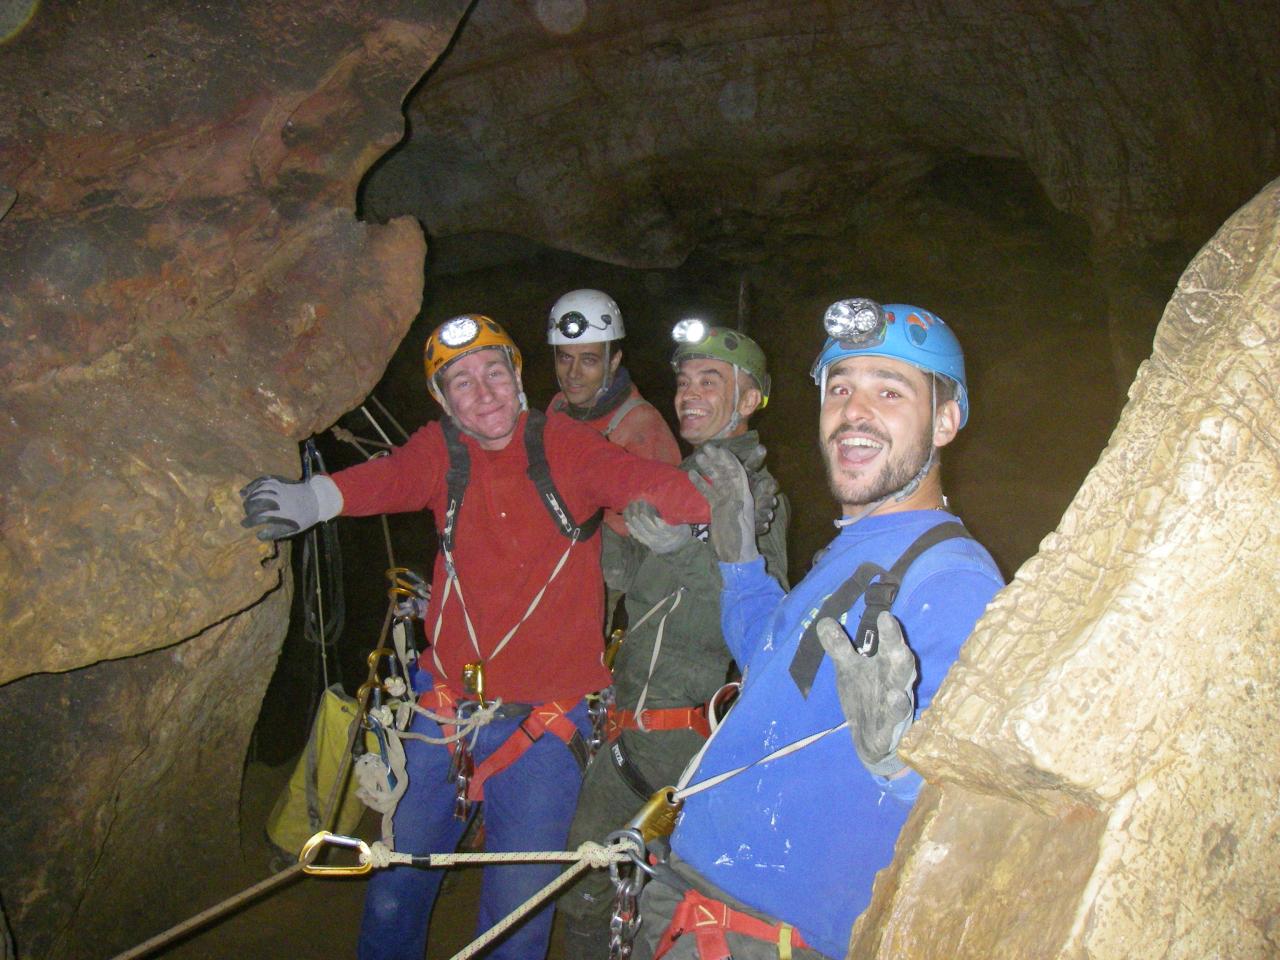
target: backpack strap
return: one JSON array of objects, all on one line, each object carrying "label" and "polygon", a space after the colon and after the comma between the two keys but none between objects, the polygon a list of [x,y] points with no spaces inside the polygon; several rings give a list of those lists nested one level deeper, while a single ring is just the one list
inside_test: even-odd
[{"label": "backpack strap", "polygon": [[539,493],[539,497],[564,536],[576,540],[586,540],[595,533],[601,521],[603,510],[598,510],[583,525],[576,524],[552,480],[550,468],[546,456],[543,434],[546,422],[545,414],[531,408],[528,412],[524,435],[528,464],[527,474]]},{"label": "backpack strap", "polygon": [[634,394],[619,406],[602,432],[603,436],[608,437],[621,423],[632,410],[647,402],[641,397]]},{"label": "backpack strap", "polygon": [[788,670],[802,695],[807,698],[825,653],[817,636],[816,623],[827,616],[838,620],[848,612],[856,601],[865,594],[865,608],[856,630],[851,633],[851,641],[860,654],[870,657],[878,650],[879,637],[876,622],[879,613],[891,611],[909,567],[928,549],[949,539],[972,538],[960,521],[951,521],[936,525],[923,533],[905,550],[888,570],[870,562],[859,565],[854,574],[825,598],[817,613],[807,624]]}]

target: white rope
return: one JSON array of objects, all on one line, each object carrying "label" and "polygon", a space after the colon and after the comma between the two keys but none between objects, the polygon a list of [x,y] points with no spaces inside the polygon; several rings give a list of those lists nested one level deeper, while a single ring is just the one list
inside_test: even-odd
[{"label": "white rope", "polygon": [[657,607],[668,599],[674,596],[674,601],[659,620],[647,676],[637,701],[634,713],[637,725],[641,731],[648,732],[643,720],[644,705],[651,680],[656,667],[662,645],[666,623],[669,617],[679,606],[685,590],[685,586],[680,586],[674,592],[654,606],[635,626],[640,626]]},{"label": "white rope", "polygon": [[588,840],[575,851],[438,854],[415,858],[411,855],[396,852],[377,842],[370,845],[369,861],[375,868],[398,864],[417,864],[431,867],[483,863],[545,862],[571,862],[571,866],[535,893],[505,917],[453,956],[450,960],[467,960],[477,954],[558,891],[588,869],[602,868],[631,858],[621,845],[608,847]]},{"label": "white rope", "polygon": [[837,725],[815,733],[786,745],[756,760],[725,772],[710,777],[690,786],[685,786],[696,771],[706,751],[720,728],[719,724],[715,725],[710,735],[686,767],[677,784],[673,799],[678,802],[717,785],[752,768],[775,760],[797,751],[833,733],[848,728],[848,721],[846,720]]}]

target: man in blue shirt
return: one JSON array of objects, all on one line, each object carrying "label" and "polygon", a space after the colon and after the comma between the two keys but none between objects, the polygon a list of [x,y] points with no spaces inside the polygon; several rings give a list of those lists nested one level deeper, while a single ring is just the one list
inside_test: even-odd
[{"label": "man in blue shirt", "polygon": [[824,318],[830,336],[811,371],[820,391],[820,443],[832,493],[842,508],[837,535],[802,582],[787,594],[766,573],[754,545],[751,498],[739,466],[714,454],[700,455],[704,492],[712,504],[712,540],[721,563],[723,634],[745,677],[740,699],[679,786],[684,808],[671,841],[671,867],[646,886],[635,958],[669,958],[844,957],[853,923],[868,905],[875,873],[886,866],[922,780],[896,756],[897,741],[930,701],[984,607],[1004,583],[993,561],[946,508],[937,455],[967,421],[969,404],[960,344],[940,317],[917,307],[855,299],[834,303]]}]

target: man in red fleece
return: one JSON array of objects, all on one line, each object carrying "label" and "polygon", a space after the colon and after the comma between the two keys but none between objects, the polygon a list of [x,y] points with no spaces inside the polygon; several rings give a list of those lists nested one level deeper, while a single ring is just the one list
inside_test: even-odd
[{"label": "man in red fleece", "polygon": [[[290,536],[330,517],[431,509],[441,534],[426,617],[431,665],[419,664],[420,706],[460,721],[474,701],[487,700],[492,717],[465,739],[468,751],[411,739],[405,742],[409,784],[393,819],[397,848],[416,854],[452,850],[467,824],[456,816],[453,761],[476,765],[468,796],[487,800],[486,839],[489,851],[563,849],[581,777],[581,738],[588,731],[584,696],[609,684],[610,676],[599,659],[603,596],[596,529],[601,509],[619,510],[638,498],[654,504],[669,523],[708,522],[710,510],[685,473],[670,465],[633,456],[592,429],[561,415],[529,411],[522,391],[520,354],[511,338],[493,320],[473,313],[452,319],[433,331],[424,355],[428,384],[447,416],[422,428],[389,456],[301,483],[263,476],[244,488],[246,526],[258,526],[261,540]],[[377,872],[369,883],[359,945],[362,960],[423,957],[428,919],[441,879],[440,871],[397,865]],[[489,868],[483,882],[478,929],[486,930],[557,874],[558,866],[523,864]],[[504,939],[489,957],[530,958],[544,956],[553,915],[550,904]],[[409,731],[438,739],[457,726],[417,714]]]}]

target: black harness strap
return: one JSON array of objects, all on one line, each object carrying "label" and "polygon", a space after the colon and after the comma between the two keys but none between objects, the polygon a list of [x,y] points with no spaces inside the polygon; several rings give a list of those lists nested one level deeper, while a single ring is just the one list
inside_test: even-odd
[{"label": "black harness strap", "polygon": [[[596,532],[604,511],[599,509],[586,523],[577,526],[553,482],[543,440],[546,418],[540,411],[529,410],[524,433],[528,465],[527,474],[537,490],[540,499],[565,537],[585,541]],[[470,465],[469,454],[456,425],[450,417],[440,421],[449,458],[449,466],[446,477],[448,501],[440,536],[446,549],[452,553],[455,527],[469,477]]]},{"label": "black harness strap", "polygon": [[578,540],[586,540],[595,533],[602,519],[603,510],[599,509],[583,524],[577,525],[554,485],[546,456],[543,436],[546,420],[545,415],[536,410],[529,410],[524,435],[528,463],[527,474],[537,489],[543,503],[565,537]]},{"label": "black harness strap", "polygon": [[890,611],[907,572],[916,559],[933,546],[950,539],[962,538],[973,539],[959,521],[949,521],[932,527],[915,540],[888,570],[870,562],[859,565],[854,574],[827,597],[806,628],[788,669],[801,694],[807,698],[825,653],[818,638],[816,626],[818,620],[828,617],[838,620],[865,594],[866,600],[865,610],[856,630],[851,632],[851,641],[857,650],[865,656],[873,656],[878,648],[879,637],[876,622],[879,613]]},{"label": "black harness strap", "polygon": [[643,800],[649,800],[656,790],[640,772],[623,748],[621,736],[610,742],[607,748],[610,759],[615,769],[621,778],[634,793]]}]

